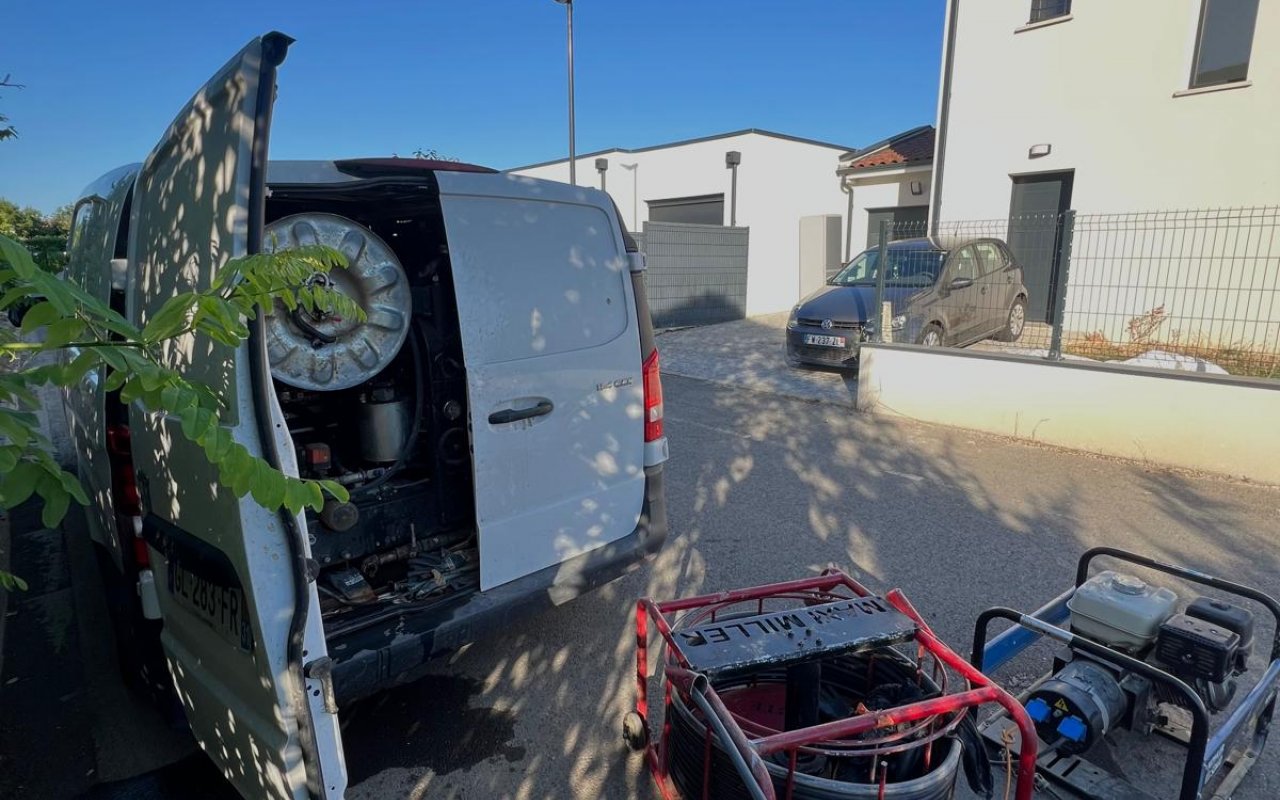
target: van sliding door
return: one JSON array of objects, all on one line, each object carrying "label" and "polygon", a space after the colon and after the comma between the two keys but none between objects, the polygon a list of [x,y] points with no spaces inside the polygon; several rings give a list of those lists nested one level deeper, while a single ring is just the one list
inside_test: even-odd
[{"label": "van sliding door", "polygon": [[643,504],[643,394],[638,326],[627,260],[608,196],[596,191],[493,174],[439,172],[438,177],[452,267],[467,374],[482,590],[498,586],[625,537],[636,528]]}]

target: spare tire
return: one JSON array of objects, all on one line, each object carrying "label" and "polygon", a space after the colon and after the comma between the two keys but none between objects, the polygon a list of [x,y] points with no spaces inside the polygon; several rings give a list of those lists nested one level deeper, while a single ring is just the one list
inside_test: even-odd
[{"label": "spare tire", "polygon": [[346,389],[369,380],[388,366],[402,348],[409,331],[413,300],[404,270],[392,249],[376,234],[351,219],[328,213],[314,212],[286,216],[265,227],[264,250],[273,251],[308,245],[325,245],[340,251],[348,261],[347,268],[314,275],[313,280],[351,298],[366,312],[364,321],[331,314],[311,313],[301,309],[290,312],[279,300],[266,320],[268,357],[273,377],[286,385],[308,390],[323,391]]}]

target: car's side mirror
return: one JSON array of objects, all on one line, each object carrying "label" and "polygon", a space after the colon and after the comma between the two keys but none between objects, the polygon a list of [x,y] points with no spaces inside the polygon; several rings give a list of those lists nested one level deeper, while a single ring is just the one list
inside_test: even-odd
[{"label": "car's side mirror", "polygon": [[949,290],[954,290],[966,288],[972,286],[974,283],[974,279],[966,277],[957,277],[952,280],[948,286]]}]

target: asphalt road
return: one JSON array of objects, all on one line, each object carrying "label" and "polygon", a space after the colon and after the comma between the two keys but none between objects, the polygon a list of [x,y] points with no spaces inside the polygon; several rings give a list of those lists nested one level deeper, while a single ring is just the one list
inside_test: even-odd
[{"label": "asphalt road", "polygon": [[[429,679],[379,699],[352,714],[345,735],[353,799],[396,798],[653,798],[640,758],[627,753],[618,738],[619,720],[633,699],[632,602],[643,594],[667,598],[810,575],[834,562],[877,589],[900,585],[942,635],[963,652],[978,612],[996,603],[1031,609],[1069,585],[1078,553],[1092,545],[1119,545],[1236,578],[1279,593],[1280,491],[1185,473],[1176,473],[947,429],[869,419],[849,409],[670,376],[664,378],[672,456],[666,473],[673,537],[656,562],[587,598],[564,606],[497,640],[478,643],[452,660],[450,678]],[[1280,759],[1273,744],[1236,798],[1254,800],[1280,796]],[[1035,674],[1041,665],[1032,663],[1014,678]]]},{"label": "asphalt road", "polygon": [[[625,799],[655,798],[639,757],[624,750],[618,722],[633,700],[633,603],[641,594],[667,598],[810,575],[833,563],[876,589],[901,586],[943,637],[963,652],[976,613],[996,603],[1031,609],[1067,586],[1080,551],[1098,544],[1121,545],[1280,592],[1277,545],[1280,540],[1280,490],[1060,451],[944,428],[871,419],[843,406],[799,400],[681,377],[666,376],[667,430],[672,446],[667,482],[672,538],[657,560],[614,584],[469,648],[439,666],[440,674],[372,699],[344,713],[344,736],[353,800],[406,798]],[[190,761],[151,780],[94,793],[95,798],[217,797],[206,771]],[[1280,758],[1274,742],[1236,798],[1258,800],[1280,796]],[[1039,670],[1034,663],[1012,672],[1022,680]],[[1147,759],[1133,768],[1147,771],[1162,764]]]}]

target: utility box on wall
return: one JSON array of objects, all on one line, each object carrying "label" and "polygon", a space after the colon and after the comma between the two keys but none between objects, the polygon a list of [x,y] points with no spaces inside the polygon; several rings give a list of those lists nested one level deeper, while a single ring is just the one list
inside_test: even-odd
[{"label": "utility box on wall", "polygon": [[841,245],[842,219],[840,215],[830,214],[802,217],[799,221],[799,294],[801,298],[825,284],[828,279],[837,272],[841,265]]}]

